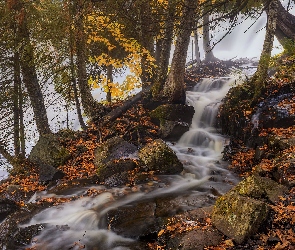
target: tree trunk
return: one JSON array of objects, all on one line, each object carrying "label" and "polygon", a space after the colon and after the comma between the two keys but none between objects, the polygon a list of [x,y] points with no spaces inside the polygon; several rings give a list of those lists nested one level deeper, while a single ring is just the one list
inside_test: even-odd
[{"label": "tree trunk", "polygon": [[198,32],[196,29],[194,32],[194,40],[195,44],[194,42],[195,47],[194,45],[195,49],[195,58],[196,58],[195,60],[198,66],[201,63],[200,52],[199,44],[198,39]]},{"label": "tree trunk", "polygon": [[108,65],[107,68],[107,88],[106,99],[108,103],[111,103],[112,101],[111,92],[111,88],[109,84],[109,83],[113,82],[113,67],[112,65]]},{"label": "tree trunk", "polygon": [[[139,9],[139,13],[140,31],[139,33],[140,43],[144,48],[148,50],[151,55],[155,54],[154,53],[154,43],[152,30],[151,9],[150,2],[148,1],[142,1],[140,4]],[[141,65],[142,71],[141,78],[142,84],[142,88],[145,89],[151,84],[151,76],[147,69],[146,61],[146,57],[144,55],[141,60]]]},{"label": "tree trunk", "polygon": [[91,118],[100,116],[101,106],[93,97],[91,92],[91,88],[88,83],[88,80],[86,67],[86,63],[88,59],[87,56],[87,49],[86,36],[84,28],[84,17],[86,6],[84,6],[86,2],[81,0],[73,1],[73,8],[75,21],[76,34],[75,38],[76,42],[77,71],[78,79],[78,84],[80,92],[81,100],[84,111],[87,116]]},{"label": "tree trunk", "polygon": [[158,46],[158,52],[155,54],[158,54],[157,65],[158,66],[157,73],[154,84],[153,89],[153,96],[156,100],[160,98],[160,94],[163,88],[165,82],[167,78],[170,55],[170,54],[173,38],[173,33],[175,17],[175,0],[169,0],[168,3],[167,11],[166,16],[166,20],[164,26],[164,33],[163,38],[160,39]]},{"label": "tree trunk", "polygon": [[[212,48],[210,44],[210,22],[209,17],[210,19],[210,13],[208,12],[203,15],[203,47],[205,55],[205,57],[204,61],[207,62],[216,61],[216,59],[213,53]],[[206,12],[206,7],[204,11]]]},{"label": "tree trunk", "polygon": [[[279,42],[284,46],[285,40],[286,39],[290,39],[294,41],[295,41],[295,16],[290,13],[285,9],[280,1],[278,1],[277,16],[277,21],[275,34]],[[266,5],[266,12],[268,12],[268,9]]]},{"label": "tree trunk", "polygon": [[277,14],[278,4],[279,0],[272,0],[269,5],[268,7],[267,14],[267,19],[266,32],[264,41],[263,48],[260,58],[257,70],[253,76],[251,81],[254,85],[255,83],[255,94],[254,99],[258,98],[260,96],[262,88],[265,86],[265,83],[268,76],[268,70],[271,53],[273,46],[274,37],[276,28]]},{"label": "tree trunk", "polygon": [[163,96],[167,99],[168,102],[173,103],[178,103],[185,104],[185,99],[186,99],[184,87],[184,77],[186,60],[188,47],[193,24],[195,19],[194,17],[196,6],[196,0],[185,0],[183,8],[183,15],[180,21],[180,26],[179,24],[180,29],[177,38],[175,49],[172,60],[171,68],[164,86],[163,92]]},{"label": "tree trunk", "polygon": [[26,11],[22,2],[20,1],[16,3],[18,6],[20,14],[23,18],[19,22],[19,35],[18,39],[22,41],[21,47],[20,62],[21,69],[23,77],[23,81],[28,92],[29,97],[33,108],[34,116],[36,123],[37,129],[40,135],[45,134],[51,133],[50,127],[48,121],[47,114],[41,89],[38,79],[34,60],[33,47],[31,44],[29,32],[27,25]]}]

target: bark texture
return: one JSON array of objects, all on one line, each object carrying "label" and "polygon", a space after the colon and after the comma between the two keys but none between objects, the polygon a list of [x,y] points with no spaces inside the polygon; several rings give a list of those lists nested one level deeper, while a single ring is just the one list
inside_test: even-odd
[{"label": "bark texture", "polygon": [[264,86],[266,80],[268,76],[268,70],[271,53],[273,47],[273,43],[276,29],[277,17],[277,12],[279,0],[272,0],[269,5],[268,7],[267,14],[267,21],[266,32],[264,41],[263,48],[260,58],[257,70],[254,75],[252,79],[253,84],[255,84],[255,94],[254,99],[260,96],[261,90]]},{"label": "bark texture", "polygon": [[185,68],[187,53],[188,45],[189,45],[192,28],[195,19],[196,1],[194,0],[184,0],[183,13],[179,26],[180,28],[177,38],[175,49],[172,60],[171,68],[164,86],[163,93],[164,98],[170,103],[174,103],[185,104],[185,100],[184,79]]},{"label": "bark texture", "polygon": [[30,36],[27,23],[27,14],[24,5],[21,1],[16,1],[16,7],[24,18],[19,22],[18,33],[19,39],[21,40],[21,44],[20,51],[21,49],[20,58],[20,62],[21,70],[23,77],[23,81],[27,90],[33,109],[35,119],[37,128],[39,134],[47,134],[51,133],[50,127],[48,121],[44,100],[40,85],[38,80],[34,58],[34,49],[31,43]]}]

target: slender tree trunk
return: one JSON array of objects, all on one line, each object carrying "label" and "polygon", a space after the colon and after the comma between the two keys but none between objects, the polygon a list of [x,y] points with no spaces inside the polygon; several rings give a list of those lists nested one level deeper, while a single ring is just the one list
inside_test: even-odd
[{"label": "slender tree trunk", "polygon": [[264,41],[263,48],[260,58],[257,70],[252,78],[252,83],[256,84],[255,85],[255,94],[254,99],[259,97],[262,89],[265,85],[266,80],[268,76],[268,71],[269,63],[273,46],[274,37],[276,28],[277,14],[278,4],[279,0],[272,0],[269,5],[268,8],[267,15],[267,19],[266,32]]},{"label": "slender tree trunk", "polygon": [[19,20],[19,38],[22,42],[21,46],[20,63],[24,83],[26,88],[33,108],[34,116],[36,123],[37,129],[40,135],[45,134],[51,133],[50,127],[48,121],[47,114],[41,89],[38,79],[34,59],[34,49],[31,43],[29,32],[27,25],[26,11],[22,2],[18,1],[16,4],[20,10],[19,12],[22,16],[22,20]]},{"label": "slender tree trunk", "polygon": [[88,79],[86,65],[87,60],[88,62],[87,53],[87,49],[86,36],[84,28],[84,12],[87,7],[85,6],[86,2],[82,0],[78,0],[73,2],[73,7],[74,15],[76,22],[75,21],[76,34],[75,38],[76,42],[76,50],[77,62],[76,60],[77,68],[78,84],[80,92],[81,100],[84,111],[87,116],[91,118],[100,116],[101,109],[101,105],[98,104],[93,97],[91,92],[91,88],[88,83]]},{"label": "slender tree trunk", "polygon": [[20,123],[20,116],[19,97],[19,92],[20,88],[19,87],[21,84],[20,72],[19,57],[19,53],[15,51],[14,58],[14,103],[13,108],[14,120],[13,118],[14,124],[14,153],[17,158],[20,154]]},{"label": "slender tree trunk", "polygon": [[[205,57],[204,61],[207,62],[215,61],[216,59],[213,53],[212,48],[210,44],[210,22],[209,17],[210,19],[210,13],[208,12],[203,15],[203,48],[205,53]],[[206,12],[206,7],[204,11]],[[211,1],[210,2],[211,4]]]},{"label": "slender tree trunk", "polygon": [[157,65],[158,67],[155,82],[153,88],[153,96],[155,99],[159,99],[165,82],[167,78],[169,62],[172,43],[173,41],[173,35],[175,16],[175,0],[168,0],[168,4],[165,24],[164,25],[164,32],[163,39],[162,37],[158,43],[158,48],[157,55],[158,53]]},{"label": "slender tree trunk", "polygon": [[[140,28],[139,36],[140,38],[140,42],[143,47],[148,50],[151,55],[154,55],[154,43],[152,29],[151,13],[151,9],[150,2],[148,1],[141,1],[139,8]],[[142,88],[145,89],[151,84],[151,76],[147,69],[147,65],[146,58],[144,55],[141,60],[141,65],[142,71],[141,78],[142,84]]]},{"label": "slender tree trunk", "polygon": [[164,86],[163,93],[164,97],[171,103],[179,103],[184,104],[186,99],[185,95],[184,84],[184,77],[186,60],[188,47],[193,24],[195,19],[194,16],[196,8],[196,4],[197,4],[195,0],[185,0],[183,8],[183,15],[180,21],[180,28],[176,43],[175,49],[172,60],[171,68]]},{"label": "slender tree trunk", "polygon": [[108,65],[107,68],[107,91],[106,95],[107,93],[106,98],[107,102],[110,103],[112,102],[111,92],[111,88],[109,83],[113,82],[113,67],[112,65]]},{"label": "slender tree trunk", "polygon": [[198,66],[201,63],[200,52],[198,37],[198,32],[196,29],[194,32],[194,40],[195,44],[194,42],[195,47],[194,45],[195,49],[195,58],[196,58],[195,60]]},{"label": "slender tree trunk", "polygon": [[[74,55],[74,35],[72,27],[70,27],[69,47],[70,53],[70,63],[71,77],[71,81],[73,89],[74,95],[75,104],[78,118],[78,120],[83,131],[84,129],[84,132],[87,128],[87,127],[83,119],[80,103],[78,94],[76,78],[75,70]],[[71,14],[70,12],[71,20],[73,17],[73,10]]]}]

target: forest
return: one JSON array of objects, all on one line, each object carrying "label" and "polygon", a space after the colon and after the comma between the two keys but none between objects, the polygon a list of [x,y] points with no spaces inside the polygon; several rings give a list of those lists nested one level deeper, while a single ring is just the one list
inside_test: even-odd
[{"label": "forest", "polygon": [[[0,2],[0,110],[0,164],[7,167],[8,177],[0,181],[0,246],[5,249],[188,249],[293,249],[295,245],[295,185],[294,126],[295,30],[294,1],[264,0],[131,0],[127,1],[115,0],[6,0]],[[250,19],[253,26],[263,14],[267,17],[263,46],[258,62],[248,58],[222,60],[214,55],[216,46],[240,24]],[[61,224],[42,216],[42,211],[56,219],[66,216],[54,212],[60,205],[67,211],[76,206],[76,216]],[[245,69],[244,64],[256,69],[253,74],[234,78]],[[272,56],[274,38],[283,48],[280,54]],[[193,61],[187,63],[188,49],[193,39]],[[216,31],[222,31],[221,39],[214,39]],[[192,193],[203,193],[197,198],[192,198]],[[198,203],[202,198],[206,200],[202,206]],[[87,206],[87,213],[79,214]],[[60,237],[64,242],[55,241]]]}]

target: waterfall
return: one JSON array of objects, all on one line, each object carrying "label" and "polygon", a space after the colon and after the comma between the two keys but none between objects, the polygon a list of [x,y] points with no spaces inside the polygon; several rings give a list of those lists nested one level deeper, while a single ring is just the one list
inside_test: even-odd
[{"label": "waterfall", "polygon": [[[101,194],[95,197],[80,197],[82,192],[86,192],[87,188],[71,195],[77,198],[71,202],[47,209],[34,216],[29,223],[21,227],[41,224],[45,227],[30,246],[39,249],[80,249],[79,247],[86,249],[129,249],[128,244],[134,240],[120,236],[107,229],[106,218],[108,211],[138,201],[148,200],[170,194],[182,196],[185,192],[186,200],[193,199],[193,205],[184,204],[186,209],[212,205],[216,198],[216,192],[211,192],[214,190],[221,194],[229,190],[238,180],[226,168],[226,163],[221,161],[222,151],[227,139],[219,134],[214,127],[217,112],[222,99],[236,80],[232,78],[214,78],[210,79],[204,79],[195,86],[193,90],[187,92],[187,104],[194,106],[195,112],[191,128],[181,138],[177,143],[173,144],[168,142],[168,144],[175,152],[184,165],[184,171],[181,175],[163,176],[159,177],[159,183],[153,187],[143,186],[146,191],[134,191],[130,188],[125,187],[108,189],[101,186],[93,186],[88,188],[100,190]],[[38,195],[45,197],[50,194],[42,193]],[[30,202],[35,202],[33,197]]]}]

